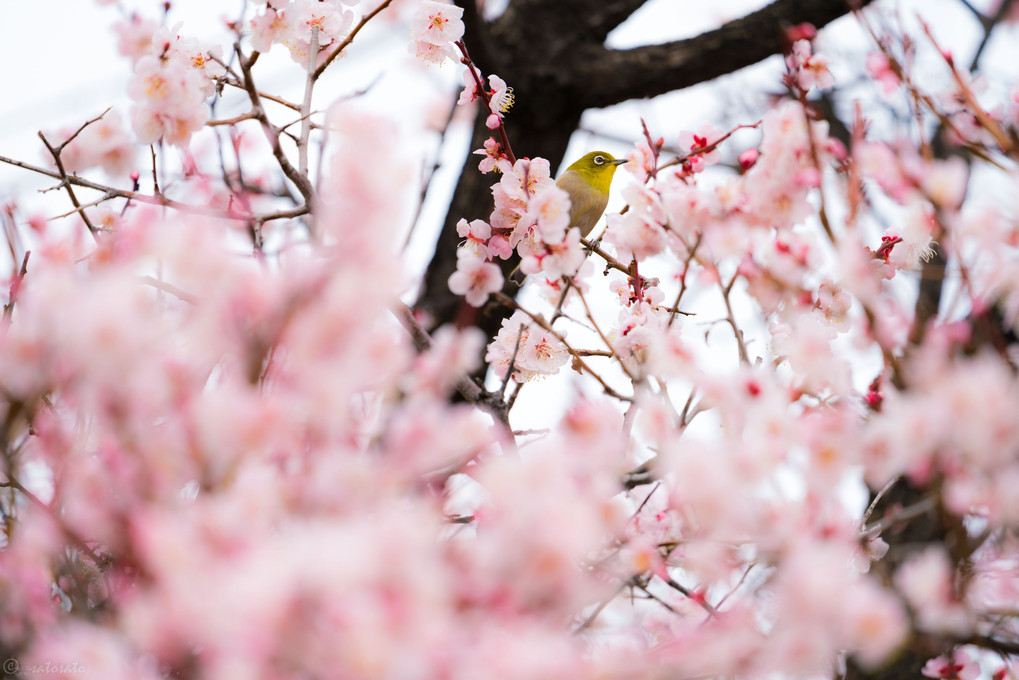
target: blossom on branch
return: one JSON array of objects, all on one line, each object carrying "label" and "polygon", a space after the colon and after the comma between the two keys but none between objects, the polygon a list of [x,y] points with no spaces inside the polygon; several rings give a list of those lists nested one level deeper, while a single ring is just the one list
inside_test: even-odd
[{"label": "blossom on branch", "polygon": [[448,284],[451,291],[456,294],[464,296],[469,305],[476,307],[484,305],[491,293],[501,290],[504,282],[503,276],[499,267],[466,247],[457,251],[457,270],[449,277]]},{"label": "blossom on branch", "polygon": [[178,146],[187,146],[192,134],[203,127],[209,116],[205,102],[207,81],[201,72],[176,60],[164,60],[152,55],[140,59],[135,68],[135,75],[128,84],[128,94],[134,101],[132,112],[132,125],[139,142],[149,144],[162,140]]},{"label": "blossom on branch", "polygon": [[805,93],[815,86],[819,89],[828,89],[834,85],[834,79],[828,68],[828,61],[825,56],[813,52],[813,47],[810,41],[804,39],[795,42],[786,58],[786,62],[789,69],[794,75],[796,84]]},{"label": "blossom on branch", "polygon": [[452,4],[425,0],[420,6],[411,23],[410,43],[409,48],[414,55],[428,63],[442,63],[446,58],[456,60],[458,56],[452,44],[463,37],[464,27],[462,19],[463,9]]},{"label": "blossom on branch", "polygon": [[512,378],[518,382],[523,382],[538,376],[555,374],[567,362],[569,355],[567,348],[555,335],[537,325],[523,311],[518,311],[508,319],[503,320],[501,328],[497,336],[488,346],[485,359],[503,379],[512,362]]}]

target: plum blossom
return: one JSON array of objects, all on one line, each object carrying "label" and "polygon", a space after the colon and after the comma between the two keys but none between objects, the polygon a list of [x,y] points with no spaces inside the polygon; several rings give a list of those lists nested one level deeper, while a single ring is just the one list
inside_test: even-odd
[{"label": "plum blossom", "polygon": [[931,547],[904,563],[895,574],[895,583],[916,613],[918,626],[923,630],[948,634],[965,634],[971,630],[974,622],[972,613],[964,602],[960,600],[953,584],[953,569],[947,554],[940,547]]},{"label": "plum blossom", "polygon": [[[309,55],[314,43],[317,53],[313,65],[321,64],[330,53],[330,47],[339,43],[350,29],[353,22],[353,13],[336,0],[332,0],[324,2],[319,0],[295,0],[283,10],[286,15],[285,24],[286,32],[280,35],[281,41],[289,50],[292,60],[304,67],[309,67]],[[274,24],[268,27],[270,31],[278,29]]]},{"label": "plum blossom", "polygon": [[411,23],[412,38],[436,44],[451,43],[460,39],[463,35],[465,27],[462,21],[463,9],[450,3],[438,2],[430,0],[425,0],[419,7]]},{"label": "plum blossom", "polygon": [[668,328],[668,315],[657,308],[664,298],[662,290],[649,285],[645,290],[643,299],[633,301],[620,310],[616,324],[609,337],[613,349],[630,371],[638,375],[645,373],[644,366],[665,336]]},{"label": "plum blossom", "polygon": [[263,12],[254,16],[250,23],[252,47],[261,52],[268,52],[274,44],[284,42],[293,30],[293,24],[290,13],[281,11],[282,8],[275,8],[270,4]]},{"label": "plum blossom", "polygon": [[118,53],[129,58],[134,64],[143,57],[152,54],[153,37],[160,28],[156,22],[144,19],[140,15],[134,14],[128,19],[115,23],[112,27],[118,38],[117,45]]},{"label": "plum blossom", "polygon": [[685,157],[684,166],[691,173],[702,172],[706,166],[717,164],[722,157],[717,147],[709,149],[722,138],[723,133],[710,123],[704,123],[697,132],[683,131],[679,134],[678,143],[681,154]]},{"label": "plum blossom", "polygon": [[544,188],[531,197],[529,201],[526,216],[534,220],[538,235],[543,242],[550,244],[556,244],[562,242],[570,222],[570,200],[567,192],[553,184]]},{"label": "plum blossom", "polygon": [[483,149],[476,150],[472,153],[484,156],[479,165],[479,170],[483,173],[487,173],[494,170],[504,174],[510,172],[513,167],[500,143],[491,137],[485,141]]},{"label": "plum blossom", "polygon": [[458,99],[458,105],[465,105],[476,101],[479,96],[479,87],[476,78],[476,71],[470,66],[466,66],[463,71],[462,78],[464,84],[464,88],[461,92]]},{"label": "plum blossom", "polygon": [[177,60],[162,60],[154,56],[145,56],[137,62],[134,76],[128,84],[128,94],[134,101],[132,112],[132,125],[139,142],[149,144],[163,139],[168,143],[180,146],[186,146],[192,135],[204,125],[209,116],[205,101],[206,80],[200,71],[184,65]]},{"label": "plum blossom", "polygon": [[631,173],[639,182],[644,183],[651,175],[655,168],[655,156],[647,141],[642,139],[637,142],[631,150],[627,152],[626,157],[629,162],[624,165],[624,169]]},{"label": "plum blossom", "polygon": [[[490,111],[492,116],[496,116],[500,121],[504,113],[508,112],[514,102],[514,98],[512,88],[508,87],[505,81],[495,74],[489,76],[490,96]],[[492,129],[491,124],[488,128]]]},{"label": "plum blossom", "polygon": [[473,220],[468,223],[465,219],[461,219],[457,225],[457,234],[467,240],[462,247],[468,249],[483,258],[488,257],[487,243],[491,237],[491,226],[486,222],[482,220]]},{"label": "plum blossom", "polygon": [[852,305],[852,299],[846,291],[838,288],[832,284],[825,282],[819,287],[816,297],[816,304],[826,320],[837,330],[843,330],[847,327],[848,312]]},{"label": "plum blossom", "polygon": [[521,264],[521,269],[525,274],[534,275],[541,273],[553,280],[558,279],[562,276],[575,276],[585,260],[585,253],[580,241],[581,237],[579,229],[571,228],[565,235],[561,241],[557,243],[542,242],[541,246],[523,257]]},{"label": "plum blossom", "polygon": [[450,392],[458,379],[476,368],[485,339],[479,329],[473,328],[459,330],[444,326],[431,335],[432,344],[429,350],[415,357],[413,371],[408,377],[411,384],[410,390],[417,393],[423,393],[442,398]]},{"label": "plum blossom", "polygon": [[925,677],[948,680],[975,680],[980,677],[981,671],[976,659],[963,648],[956,648],[950,656],[946,655],[933,658],[927,661],[921,671]]},{"label": "plum blossom", "polygon": [[[82,172],[90,168],[99,166],[109,175],[128,175],[134,168],[137,151],[118,111],[110,111],[101,118],[81,130],[71,143],[66,146],[61,154],[61,159],[66,169],[72,172]],[[65,131],[65,136],[70,133]]]},{"label": "plum blossom", "polygon": [[786,58],[786,63],[790,70],[795,76],[797,86],[806,92],[816,85],[819,89],[828,89],[834,85],[834,79],[829,70],[827,58],[820,54],[814,53],[811,42],[805,39],[796,41],[792,46],[790,53]]},{"label": "plum blossom", "polygon": [[666,217],[666,213],[661,195],[652,189],[642,185],[632,184],[623,188],[623,196],[630,205],[630,210],[624,215],[609,215],[607,220],[606,240],[613,245],[624,258],[644,259],[662,252],[666,246],[666,233],[663,227]]},{"label": "plum blossom", "polygon": [[488,261],[468,248],[461,248],[457,254],[457,270],[449,278],[448,284],[451,291],[456,294],[464,296],[467,302],[474,307],[480,307],[485,303],[491,293],[501,290],[504,282],[502,273],[498,265]]},{"label": "plum blossom", "polygon": [[155,32],[152,38],[151,53],[161,59],[169,59],[178,61],[202,73],[206,80],[204,91],[206,98],[215,92],[215,79],[225,73],[220,46],[180,35],[181,24],[168,30],[161,28]]},{"label": "plum blossom", "polygon": [[520,254],[525,255],[536,248],[535,220],[529,218],[523,219],[527,213],[529,200],[540,191],[555,184],[550,175],[549,161],[539,158],[531,160],[519,159],[509,172],[503,174],[499,182],[493,186],[494,208],[489,220],[494,232],[507,237],[511,248],[523,248]]},{"label": "plum blossom", "polygon": [[886,260],[897,269],[910,270],[919,268],[921,262],[929,260],[933,255],[934,234],[936,227],[933,216],[924,206],[915,203],[910,206],[908,213],[899,225],[889,227],[882,236],[883,241],[893,243]]},{"label": "plum blossom", "polygon": [[447,59],[457,59],[456,52],[453,47],[453,43],[461,39],[464,32],[464,25],[462,19],[463,9],[452,4],[424,0],[411,22],[410,49],[413,54],[427,63],[440,63]]},{"label": "plum blossom", "polygon": [[865,63],[866,70],[868,74],[872,78],[881,84],[883,94],[888,95],[897,90],[901,83],[900,79],[895,73],[887,56],[879,50],[868,53]]},{"label": "plum blossom", "polygon": [[512,362],[513,371],[512,378],[518,382],[523,382],[537,376],[555,374],[567,362],[569,355],[567,348],[555,335],[542,328],[533,321],[523,311],[517,311],[509,319],[505,319],[497,336],[488,346],[485,360],[504,377]]},{"label": "plum blossom", "polygon": [[741,169],[745,172],[754,166],[759,156],[759,151],[755,148],[750,148],[740,153],[738,157],[738,162]]}]

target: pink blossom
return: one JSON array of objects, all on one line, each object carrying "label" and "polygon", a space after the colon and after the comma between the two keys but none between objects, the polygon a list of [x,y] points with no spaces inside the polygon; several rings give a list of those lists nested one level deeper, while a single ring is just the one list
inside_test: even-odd
[{"label": "pink blossom", "polygon": [[502,326],[496,338],[489,344],[485,359],[504,376],[512,361],[514,381],[522,382],[539,375],[555,374],[566,362],[569,356],[567,348],[552,334],[538,326],[519,310],[511,317],[502,321]]},{"label": "pink blossom", "polygon": [[505,236],[496,234],[488,241],[488,252],[490,257],[497,257],[501,259],[507,259],[513,254],[513,249],[509,241]]},{"label": "pink blossom", "polygon": [[132,124],[139,142],[147,144],[163,139],[169,143],[180,146],[186,146],[192,134],[203,126],[208,118],[204,89],[206,81],[200,72],[186,66],[175,60],[163,61],[153,55],[139,59],[135,68],[135,75],[128,85],[128,93],[134,101],[132,112]]},{"label": "pink blossom", "polygon": [[431,0],[425,0],[420,5],[411,23],[411,41],[423,41],[436,45],[456,42],[462,38],[464,31],[464,25],[462,21],[463,9],[451,3],[436,2]]},{"label": "pink blossom", "polygon": [[494,170],[505,174],[512,170],[512,165],[506,155],[500,143],[491,137],[485,141],[483,149],[476,150],[472,153],[485,156],[479,164],[479,170],[485,174]]},{"label": "pink blossom", "polygon": [[630,184],[623,189],[623,196],[632,207],[625,215],[611,215],[607,218],[606,239],[615,246],[622,256],[628,259],[632,257],[640,260],[662,252],[666,245],[666,235],[663,225],[666,218],[666,214],[661,195],[646,186]]},{"label": "pink blossom", "polygon": [[846,328],[849,310],[852,305],[852,299],[847,292],[829,283],[824,283],[818,289],[815,302],[827,321],[832,324],[835,329],[840,331]]},{"label": "pink blossom", "polygon": [[936,226],[933,217],[925,207],[914,203],[899,226],[888,227],[882,238],[891,242],[895,242],[886,261],[898,269],[918,269],[921,262],[925,262],[933,256],[933,237]]},{"label": "pink blossom", "polygon": [[[476,71],[470,66],[465,66],[462,75],[464,85],[464,89],[460,94],[458,101],[458,105],[465,105],[474,102],[479,96],[479,88],[475,77]],[[486,149],[487,147],[487,141],[493,141],[495,140],[486,140]]]},{"label": "pink blossom", "polygon": [[440,63],[447,59],[457,59],[457,53],[453,47],[453,43],[461,39],[464,31],[462,19],[463,9],[452,4],[425,0],[419,7],[411,22],[410,51],[417,57],[428,63]]},{"label": "pink blossom", "polygon": [[717,147],[708,151],[704,151],[718,142],[724,134],[709,123],[704,123],[696,133],[683,130],[679,135],[678,143],[681,154],[690,157],[687,162],[690,163],[692,172],[701,172],[706,165],[712,165],[719,162],[721,155]]},{"label": "pink blossom", "polygon": [[551,180],[548,160],[537,158],[532,160],[518,159],[510,172],[504,173],[498,184],[493,186],[494,208],[490,221],[493,229],[508,235],[510,245],[515,248],[523,242],[525,248],[532,247],[536,237],[534,230],[535,221],[531,219],[521,220],[526,215],[529,199],[540,191],[555,183]]},{"label": "pink blossom", "polygon": [[750,169],[756,162],[759,156],[759,151],[755,148],[750,148],[740,153],[738,160],[740,167],[744,172]]},{"label": "pink blossom", "polygon": [[790,54],[785,58],[789,68],[796,76],[797,86],[806,92],[816,85],[820,89],[828,89],[834,85],[834,79],[828,68],[828,59],[822,55],[814,53],[810,41],[805,39],[796,41],[793,45]]},{"label": "pink blossom", "polygon": [[497,264],[487,261],[469,249],[458,250],[457,269],[450,277],[448,284],[451,291],[456,294],[464,296],[467,302],[473,306],[480,307],[485,303],[491,293],[501,290],[504,282],[502,273]]},{"label": "pink blossom", "polygon": [[891,67],[891,64],[886,55],[880,51],[876,50],[868,53],[865,63],[866,70],[869,76],[881,84],[883,93],[887,95],[896,90],[900,84],[900,80]]},{"label": "pink blossom", "polygon": [[[281,149],[313,184],[315,201],[295,203],[257,121],[217,121],[223,148],[200,130],[221,71],[214,46],[133,20],[117,29],[134,60],[131,118],[139,138],[191,147],[167,157],[154,145],[162,202],[152,197],[152,174],[125,161],[129,147],[113,113],[86,127],[62,152],[67,168],[132,172],[118,188],[139,187],[129,200],[96,194],[83,209],[98,231],[92,235],[76,220],[24,215],[15,199],[0,207],[12,264],[2,284],[9,297],[0,326],[0,408],[6,415],[0,546],[0,641],[17,652],[22,674],[150,678],[175,673],[204,678],[522,678],[781,677],[830,675],[845,663],[880,671],[905,644],[934,640],[948,650],[924,668],[930,678],[973,680],[984,657],[960,643],[1008,633],[1019,590],[1014,526],[1019,520],[1019,391],[1008,330],[1019,324],[1019,230],[1008,201],[982,200],[963,163],[928,159],[916,124],[903,136],[876,123],[848,150],[793,97],[764,112],[758,146],[740,155],[740,167],[705,173],[722,133],[708,124],[682,137],[687,164],[654,171],[656,140],[644,139],[628,154],[637,179],[621,189],[628,209],[611,216],[603,247],[587,252],[544,158],[514,162],[494,137],[477,153],[494,186],[492,214],[458,221],[458,265],[447,286],[466,300],[452,325],[439,309],[405,309],[418,285],[414,253],[400,249],[421,197],[419,145],[394,120],[348,98],[306,123],[265,96],[266,113],[285,133]],[[311,47],[333,45],[350,29],[350,0],[253,0],[253,23],[229,27],[261,51],[283,43],[305,67]],[[453,5],[413,1],[401,9],[414,17],[416,49],[433,60],[453,56],[463,23]],[[915,329],[915,286],[901,272],[920,263],[939,242],[957,275],[938,314]],[[503,281],[499,262],[516,252],[533,283],[493,339],[470,327]],[[830,79],[824,57],[812,53],[813,26],[786,30],[793,95]],[[966,101],[976,82],[948,92],[940,102],[959,134],[982,144],[990,158],[1008,157]],[[923,509],[934,508],[970,545],[900,543]],[[899,478],[923,493],[920,503],[862,514],[864,496]],[[486,121],[498,126],[512,95],[494,76]],[[302,127],[310,133],[310,159],[293,147]],[[479,404],[471,377],[490,367]],[[461,99],[484,95],[469,77]],[[985,160],[973,157],[973,177],[982,182]],[[822,197],[831,235],[817,222]],[[1000,310],[1004,327],[983,324]]]},{"label": "pink blossom", "polygon": [[310,43],[313,32],[317,32],[317,40],[319,47],[324,47],[329,45],[334,41],[342,38],[352,23],[352,15],[337,3],[333,2],[322,2],[318,0],[297,0],[285,9],[293,22],[292,37],[298,41]]},{"label": "pink blossom", "polygon": [[949,680],[975,680],[980,677],[981,671],[975,659],[963,648],[956,648],[950,657],[946,656],[940,656],[928,660],[921,671],[924,676],[932,678],[939,678]]},{"label": "pink blossom", "polygon": [[490,98],[490,110],[492,115],[497,116],[501,119],[502,115],[510,109],[514,102],[514,98],[512,88],[508,87],[505,81],[495,74],[489,76]]},{"label": "pink blossom", "polygon": [[570,211],[569,194],[553,184],[542,189],[530,198],[526,215],[534,219],[537,230],[541,240],[548,244],[558,244],[562,241],[569,226]]},{"label": "pink blossom", "polygon": [[565,235],[562,240],[557,243],[550,243],[544,242],[537,248],[522,258],[521,269],[525,274],[534,275],[541,273],[553,280],[558,279],[562,276],[575,276],[585,260],[585,253],[580,241],[580,230],[572,227]]},{"label": "pink blossom", "polygon": [[250,21],[252,47],[261,52],[268,52],[274,43],[282,43],[291,35],[294,29],[290,14],[275,8],[270,5],[263,12],[254,16]]},{"label": "pink blossom", "polygon": [[414,361],[414,371],[408,377],[412,384],[412,392],[425,393],[438,397],[444,397],[451,391],[456,381],[476,368],[484,340],[483,334],[476,328],[458,330],[445,325],[432,334],[432,345],[429,350],[418,355]]},{"label": "pink blossom", "polygon": [[655,160],[654,155],[646,140],[640,140],[635,144],[633,149],[626,153],[626,158],[630,161],[623,167],[636,177],[639,182],[645,182],[653,171]]},{"label": "pink blossom", "polygon": [[909,622],[900,602],[892,593],[866,579],[861,579],[853,588],[850,596],[846,598],[846,622],[853,648],[853,656],[859,663],[868,668],[876,668],[889,659],[906,640],[909,628]]},{"label": "pink blossom", "polygon": [[953,583],[953,570],[947,554],[940,547],[930,547],[901,566],[895,575],[895,583],[916,613],[918,626],[923,630],[951,634],[967,634],[973,627],[973,616],[966,605],[957,598]]},{"label": "pink blossom", "polygon": [[[351,11],[340,6],[338,2],[323,2],[319,0],[294,0],[283,10],[286,15],[285,33],[281,35],[281,42],[287,47],[294,62],[305,68],[323,63],[331,51],[329,47],[341,41],[353,24],[353,15]],[[308,62],[311,55],[313,35],[316,55],[313,63]],[[275,30],[275,25],[268,30]]]},{"label": "pink blossom", "polygon": [[133,170],[137,154],[131,138],[125,129],[120,113],[116,111],[110,111],[99,120],[86,127],[74,139],[62,152],[61,159],[66,169],[71,172],[82,172],[98,165],[108,174],[116,176],[125,176]]},{"label": "pink blossom", "polygon": [[409,46],[412,54],[417,58],[427,64],[441,64],[447,59],[456,60],[457,54],[450,44],[445,43],[437,45],[423,40],[421,41],[412,41]]},{"label": "pink blossom", "polygon": [[120,54],[127,57],[134,63],[152,53],[153,36],[160,27],[157,23],[143,19],[135,13],[129,19],[113,24],[113,30],[118,36],[117,50]]},{"label": "pink blossom", "polygon": [[462,218],[457,225],[457,234],[466,239],[464,247],[484,258],[488,256],[487,244],[491,236],[491,229],[490,225],[482,220],[474,220],[469,223]]}]

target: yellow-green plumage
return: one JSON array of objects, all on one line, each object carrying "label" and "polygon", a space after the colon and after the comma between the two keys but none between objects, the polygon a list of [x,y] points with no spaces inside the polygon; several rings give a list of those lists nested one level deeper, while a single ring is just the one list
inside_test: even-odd
[{"label": "yellow-green plumage", "polygon": [[603,213],[608,203],[610,186],[617,166],[628,161],[624,159],[616,159],[611,155],[602,151],[594,151],[587,154],[572,164],[556,181],[556,185],[568,193],[571,201],[570,218],[570,227],[580,227],[582,236],[587,237]]}]

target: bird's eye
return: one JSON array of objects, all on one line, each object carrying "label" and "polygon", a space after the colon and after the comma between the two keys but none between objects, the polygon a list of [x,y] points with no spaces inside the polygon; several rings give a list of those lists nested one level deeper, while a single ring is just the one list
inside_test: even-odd
[{"label": "bird's eye", "polygon": [[604,164],[605,160],[605,158],[604,157],[600,155],[596,155],[593,160],[593,161],[596,165],[600,165]]}]

